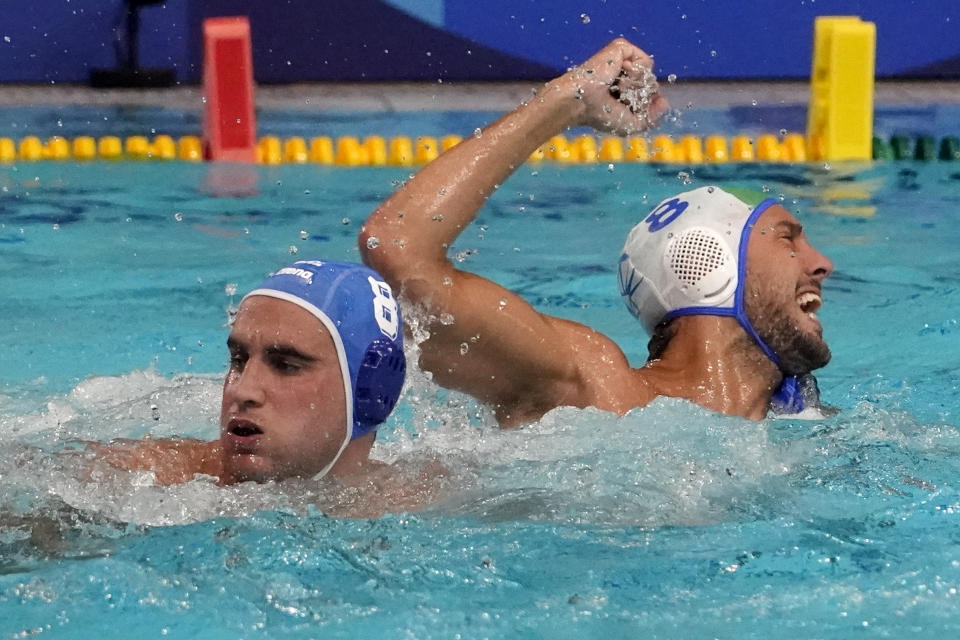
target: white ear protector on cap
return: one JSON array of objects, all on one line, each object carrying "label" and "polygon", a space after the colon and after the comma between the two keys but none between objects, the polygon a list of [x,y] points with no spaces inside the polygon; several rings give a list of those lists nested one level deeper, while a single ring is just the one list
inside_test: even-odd
[{"label": "white ear protector on cap", "polygon": [[[734,317],[768,357],[779,367],[780,359],[756,332],[746,315],[743,303],[747,249],[750,232],[759,216],[778,201],[759,198],[752,206],[731,192],[715,186],[705,186],[664,200],[629,233],[619,261],[618,272],[619,290],[629,310],[640,319],[650,334],[662,321],[685,315],[714,315]],[[777,398],[795,411],[802,410],[802,399]],[[796,387],[796,378],[787,377],[782,388],[786,394]],[[755,193],[732,189],[750,199]]]}]

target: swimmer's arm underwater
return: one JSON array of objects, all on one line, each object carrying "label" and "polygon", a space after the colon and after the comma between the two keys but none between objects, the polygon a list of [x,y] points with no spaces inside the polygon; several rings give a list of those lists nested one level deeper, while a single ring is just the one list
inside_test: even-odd
[{"label": "swimmer's arm underwater", "polygon": [[[585,125],[622,135],[644,131],[668,106],[649,84],[651,57],[622,38],[615,40],[583,64],[547,84],[537,95],[478,134],[466,139],[420,171],[388,199],[369,217],[358,239],[365,262],[381,272],[400,295],[428,311],[430,338],[421,345],[420,363],[442,385],[463,390],[492,405],[503,426],[534,419],[557,405],[595,405],[596,380],[586,381],[585,376],[609,375],[609,367],[629,368],[624,355],[612,341],[582,325],[538,313],[524,299],[492,281],[455,269],[445,252],[471,222],[492,192],[548,138],[573,126]],[[610,89],[616,85],[621,97],[644,83],[654,93],[648,111],[636,113]]]}]

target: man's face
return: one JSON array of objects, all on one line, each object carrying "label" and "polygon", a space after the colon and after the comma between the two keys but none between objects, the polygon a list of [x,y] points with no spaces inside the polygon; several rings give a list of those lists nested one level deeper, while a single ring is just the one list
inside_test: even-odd
[{"label": "man's face", "polygon": [[797,220],[782,206],[774,205],[762,213],[750,235],[748,247],[746,285],[744,295],[744,304],[747,316],[760,337],[780,357],[782,370],[789,375],[806,373],[823,366],[830,360],[830,351],[822,337],[822,327],[815,314],[821,306],[821,283],[833,270],[832,262],[811,246]]},{"label": "man's face", "polygon": [[310,476],[322,470],[337,454],[346,435],[346,403],[342,373],[333,339],[321,322],[309,312],[290,302],[263,296],[253,296],[243,303],[235,319],[228,342],[231,357],[229,370],[224,381],[220,425],[226,477],[220,480],[228,483],[248,480],[263,481],[293,476]]}]

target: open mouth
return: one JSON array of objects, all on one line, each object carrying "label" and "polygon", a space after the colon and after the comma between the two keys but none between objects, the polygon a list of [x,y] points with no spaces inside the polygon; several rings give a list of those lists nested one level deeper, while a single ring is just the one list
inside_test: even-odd
[{"label": "open mouth", "polygon": [[239,437],[250,437],[264,433],[257,424],[247,420],[237,419],[233,419],[228,424],[228,432],[233,435]]},{"label": "open mouth", "polygon": [[822,299],[817,293],[807,292],[797,295],[796,301],[803,312],[813,319],[817,320],[816,312],[822,307]]}]

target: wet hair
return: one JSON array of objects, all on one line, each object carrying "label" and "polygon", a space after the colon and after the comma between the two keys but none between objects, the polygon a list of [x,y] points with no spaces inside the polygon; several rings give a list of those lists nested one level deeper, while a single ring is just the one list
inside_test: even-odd
[{"label": "wet hair", "polygon": [[677,332],[673,322],[673,318],[667,318],[658,323],[655,327],[648,343],[648,357],[647,362],[660,359],[667,348],[670,342]]}]

